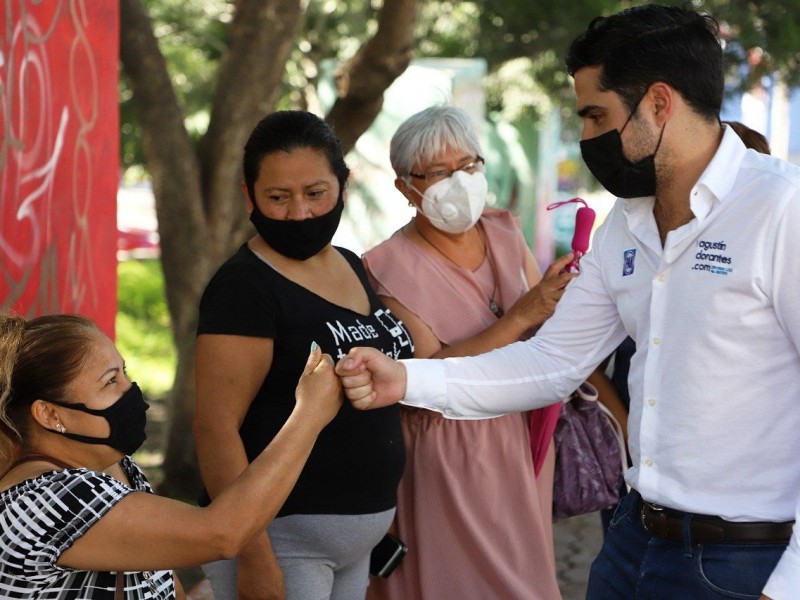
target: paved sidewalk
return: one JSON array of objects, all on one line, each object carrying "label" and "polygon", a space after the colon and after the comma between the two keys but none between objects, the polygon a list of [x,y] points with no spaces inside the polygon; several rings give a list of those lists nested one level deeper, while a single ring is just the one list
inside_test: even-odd
[{"label": "paved sidewalk", "polygon": [[586,515],[565,519],[554,524],[554,540],[558,582],[564,600],[585,600],[586,588],[590,564],[598,553],[602,544],[602,530],[599,513],[591,513]]}]

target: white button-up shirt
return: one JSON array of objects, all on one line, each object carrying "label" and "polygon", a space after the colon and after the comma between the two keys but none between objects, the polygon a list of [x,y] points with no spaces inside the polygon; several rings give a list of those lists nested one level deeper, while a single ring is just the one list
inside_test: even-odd
[{"label": "white button-up shirt", "polygon": [[[570,284],[553,316],[532,339],[502,348],[480,357],[405,361],[408,379],[405,403],[441,412],[450,418],[479,418],[543,406],[568,396],[629,333],[638,346],[630,367],[629,442],[633,463],[625,478],[646,500],[679,510],[718,515],[733,521],[785,521],[797,518],[800,495],[800,168],[745,148],[735,132],[727,127],[719,149],[691,192],[692,221],[668,234],[663,248],[653,215],[654,197],[619,200],[595,236],[591,252],[582,259],[582,275]],[[790,545],[764,592],[776,599],[789,598],[800,589],[800,548],[797,525]]]}]

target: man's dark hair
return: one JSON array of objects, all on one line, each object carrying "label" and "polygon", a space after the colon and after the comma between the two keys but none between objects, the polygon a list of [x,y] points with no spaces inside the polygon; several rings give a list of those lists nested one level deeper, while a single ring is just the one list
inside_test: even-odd
[{"label": "man's dark hair", "polygon": [[628,9],[609,17],[599,17],[593,20],[585,31],[572,42],[566,60],[567,69],[571,76],[583,67],[602,66],[599,82],[603,89],[618,93],[632,112],[648,88],[655,82],[664,82],[677,90],[694,111],[710,120],[718,120],[722,102],[724,84],[722,50],[719,40],[719,25],[711,16],[700,13],[688,7],[672,7],[649,4]]},{"label": "man's dark hair", "polygon": [[349,169],[346,165],[340,143],[332,128],[320,117],[306,111],[289,110],[275,112],[266,116],[255,126],[244,148],[243,165],[243,176],[251,199],[255,202],[254,186],[259,174],[261,163],[265,156],[280,151],[288,153],[297,149],[308,148],[320,151],[327,157],[331,170],[338,180],[340,187],[340,197],[343,192],[349,175]]}]

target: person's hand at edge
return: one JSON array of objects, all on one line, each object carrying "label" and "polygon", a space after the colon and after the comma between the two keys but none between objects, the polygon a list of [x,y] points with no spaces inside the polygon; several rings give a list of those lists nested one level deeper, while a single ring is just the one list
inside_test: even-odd
[{"label": "person's hand at edge", "polygon": [[322,352],[318,345],[314,342],[311,347],[307,362],[296,389],[297,409],[302,410],[320,420],[320,429],[329,423],[336,415],[341,407],[342,402],[341,385],[334,371],[334,364],[331,356]]},{"label": "person's hand at edge", "polygon": [[341,380],[346,396],[355,408],[362,410],[384,407],[399,402],[406,394],[406,370],[403,364],[392,359],[377,349],[365,347],[351,348],[346,357],[338,362],[335,369]]}]

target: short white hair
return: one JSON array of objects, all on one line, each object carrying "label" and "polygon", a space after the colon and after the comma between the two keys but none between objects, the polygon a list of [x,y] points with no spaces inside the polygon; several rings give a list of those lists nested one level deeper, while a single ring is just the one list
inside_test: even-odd
[{"label": "short white hair", "polygon": [[471,155],[483,155],[473,122],[464,110],[456,107],[439,105],[430,107],[411,116],[400,125],[390,142],[390,161],[393,169],[398,177],[408,177],[414,165],[428,163],[448,150],[461,151]]}]

